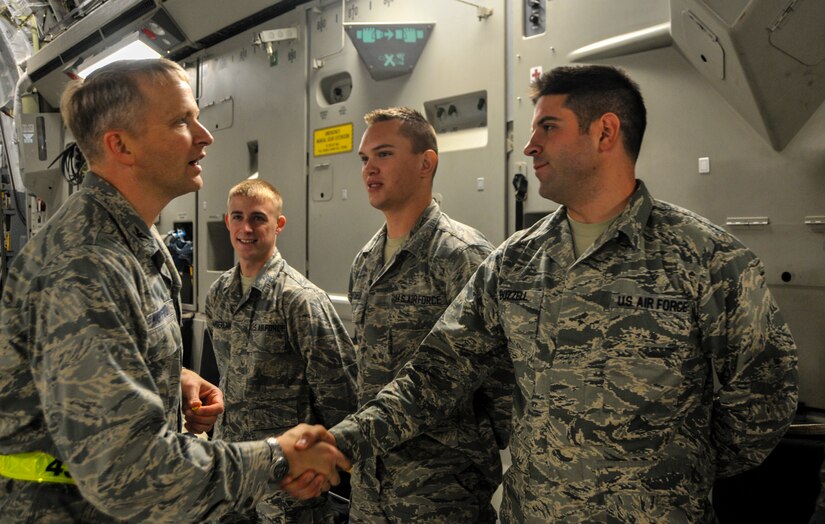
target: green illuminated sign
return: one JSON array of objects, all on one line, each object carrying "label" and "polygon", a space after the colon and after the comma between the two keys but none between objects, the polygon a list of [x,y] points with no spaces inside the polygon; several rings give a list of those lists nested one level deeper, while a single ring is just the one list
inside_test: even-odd
[{"label": "green illuminated sign", "polygon": [[406,43],[414,43],[421,40],[426,42],[425,30],[412,27],[405,27],[394,29],[383,29],[373,26],[356,29],[356,38],[366,44],[373,43],[383,40],[389,41],[396,40],[402,41]]},{"label": "green illuminated sign", "polygon": [[435,23],[401,24],[379,24],[351,23],[345,25],[345,29],[357,51],[373,79],[382,80],[408,74],[413,70],[421,54],[434,27]]}]

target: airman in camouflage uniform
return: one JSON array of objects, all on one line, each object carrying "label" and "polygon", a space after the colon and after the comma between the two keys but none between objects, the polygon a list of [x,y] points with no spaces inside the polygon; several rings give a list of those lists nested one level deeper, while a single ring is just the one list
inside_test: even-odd
[{"label": "airman in camouflage uniform", "polygon": [[[290,474],[299,475],[309,468],[323,472],[334,483],[336,455],[328,445],[320,463],[292,450],[300,434],[281,435],[277,440],[231,444],[195,439],[176,432],[182,387],[210,397],[201,410],[222,405],[219,390],[190,372],[181,374],[180,282],[170,256],[151,223],[170,199],[202,186],[198,161],[213,138],[197,121],[198,111],[184,70],[168,60],[118,61],[71,85],[63,97],[63,114],[91,167],[82,186],[14,259],[3,294],[0,316],[0,451],[3,477],[0,492],[0,514],[4,522],[112,522],[117,520],[161,522],[195,521],[247,507],[263,495],[269,482],[283,478],[282,458],[289,458]],[[42,483],[17,476],[32,454],[54,461],[38,473]]]},{"label": "airman in camouflage uniform", "polygon": [[[373,111],[365,119],[369,125],[358,151],[364,163],[363,173],[371,204],[384,212],[387,222],[357,255],[352,267],[349,289],[355,327],[358,399],[361,405],[374,397],[409,360],[430,329],[492,248],[481,233],[446,216],[432,199],[432,179],[437,163],[435,137],[431,127],[419,113],[405,108]],[[495,512],[489,502],[502,477],[499,449],[508,445],[512,374],[504,372],[504,381],[489,380],[456,409],[452,417],[417,438],[383,451],[377,458],[371,459],[353,470],[351,516],[352,522],[495,522]],[[389,240],[407,237],[393,254],[384,249]]]},{"label": "airman in camouflage uniform", "polygon": [[[501,521],[507,523],[581,522],[714,522],[709,494],[715,478],[734,474],[760,464],[790,425],[796,407],[798,374],[794,342],[766,286],[761,262],[728,233],[691,212],[653,199],[633,171],[645,125],[645,109],[637,86],[620,71],[602,65],[553,69],[536,83],[533,134],[524,152],[533,157],[541,195],[564,204],[555,213],[507,240],[481,266],[394,381],[355,414],[331,430],[340,449],[356,463],[381,453],[440,423],[491,370],[494,357],[504,353],[512,357],[517,385],[513,407],[512,466],[505,474]],[[610,224],[578,257],[574,253],[570,221]]]},{"label": "airman in camouflage uniform", "polygon": [[[273,186],[262,180],[245,180],[230,190],[226,221],[239,261],[237,266],[223,274],[212,286],[206,299],[206,314],[221,378],[220,386],[225,395],[226,410],[216,427],[215,436],[231,441],[259,439],[285,431],[300,422],[334,424],[356,409],[356,401],[352,383],[344,368],[342,357],[352,351],[352,342],[326,294],[287,264],[276,248],[276,240],[287,220],[281,213],[282,196]],[[257,509],[257,519],[268,522],[332,522],[332,513],[324,497],[298,502],[275,490]]]}]

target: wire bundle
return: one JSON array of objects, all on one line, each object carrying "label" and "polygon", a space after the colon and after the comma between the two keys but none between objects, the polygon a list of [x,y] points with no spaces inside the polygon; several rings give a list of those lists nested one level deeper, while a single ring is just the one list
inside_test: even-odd
[{"label": "wire bundle", "polygon": [[67,146],[50,165],[49,168],[60,159],[60,166],[61,172],[65,180],[72,186],[78,187],[82,182],[85,174],[88,170],[85,158],[76,143],[70,142]]}]

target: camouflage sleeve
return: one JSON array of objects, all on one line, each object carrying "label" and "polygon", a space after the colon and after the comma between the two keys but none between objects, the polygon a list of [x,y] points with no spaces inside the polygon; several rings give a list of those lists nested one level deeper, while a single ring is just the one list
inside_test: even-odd
[{"label": "camouflage sleeve", "polygon": [[493,249],[490,244],[469,245],[466,249],[454,251],[449,264],[445,268],[446,295],[448,300],[452,301],[458,296],[482,262],[489,256]]},{"label": "camouflage sleeve", "polygon": [[717,453],[717,477],[730,476],[759,465],[777,444],[791,423],[797,404],[798,382],[796,347],[789,331],[766,284],[762,264],[743,248],[737,252],[716,254],[711,263],[711,280],[701,304],[700,320],[705,328],[703,343],[710,352],[717,380],[712,417],[712,443]]},{"label": "camouflage sleeve", "polygon": [[[84,497],[108,515],[132,521],[168,521],[171,515],[178,521],[197,521],[240,508],[261,496],[267,485],[271,451],[265,441],[233,444],[200,440],[177,433],[168,425],[169,399],[161,395],[155,381],[157,375],[169,377],[173,387],[180,378],[179,346],[163,345],[152,355],[136,343],[138,332],[151,340],[158,334],[148,331],[139,297],[127,269],[109,257],[91,252],[60,269],[71,274],[71,278],[44,276],[32,284],[33,294],[29,302],[30,340],[34,341],[32,370],[48,429],[58,451]],[[176,329],[174,314],[169,321],[155,329]],[[127,298],[115,301],[112,290]]]},{"label": "camouflage sleeve", "polygon": [[498,354],[507,352],[506,341],[497,316],[497,286],[496,259],[490,257],[482,264],[458,297],[448,308],[422,343],[415,355],[402,369],[393,381],[382,389],[376,397],[331,430],[340,449],[356,463],[375,455],[379,455],[438,424],[440,420],[450,416],[456,408],[489,374]]},{"label": "camouflage sleeve", "polygon": [[[474,395],[474,402],[475,410],[478,416],[486,416],[491,425],[497,445],[501,450],[508,446],[512,425],[512,409],[514,378],[512,362],[508,352],[502,352],[495,356],[495,363],[491,366],[492,372],[483,382]],[[482,262],[489,256],[493,249],[492,245],[488,244],[472,245],[467,249],[460,252],[456,261],[452,266],[452,277],[448,277],[447,294],[449,300],[453,300],[470,280],[473,274]]]},{"label": "camouflage sleeve", "polygon": [[508,447],[512,428],[512,413],[514,386],[514,370],[511,358],[507,351],[502,351],[493,356],[494,361],[490,366],[490,372],[475,394],[474,402],[477,413],[485,413],[489,419],[499,449],[504,449]]},{"label": "camouflage sleeve", "polygon": [[339,422],[347,415],[355,411],[357,407],[354,385],[344,362],[354,352],[351,340],[327,295],[319,290],[302,289],[299,293],[293,295],[286,306],[289,338],[299,349],[306,363],[306,376],[313,394],[313,411],[322,418],[320,422],[327,427]]},{"label": "camouflage sleeve", "polygon": [[[352,388],[356,395],[356,408],[357,406],[357,387],[358,367],[356,355],[356,350],[357,338],[356,340],[357,329],[353,334],[350,345],[345,347],[342,356],[343,364]],[[351,270],[348,281],[348,288],[347,295],[350,307],[352,307],[353,277]],[[356,261],[359,259],[356,256]]]}]

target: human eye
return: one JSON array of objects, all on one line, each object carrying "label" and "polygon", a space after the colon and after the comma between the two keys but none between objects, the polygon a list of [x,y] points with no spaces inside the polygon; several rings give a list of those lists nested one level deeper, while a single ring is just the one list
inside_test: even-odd
[{"label": "human eye", "polygon": [[180,116],[176,121],[176,125],[189,126],[194,122],[197,121],[197,116],[191,113],[187,112],[187,113]]}]

